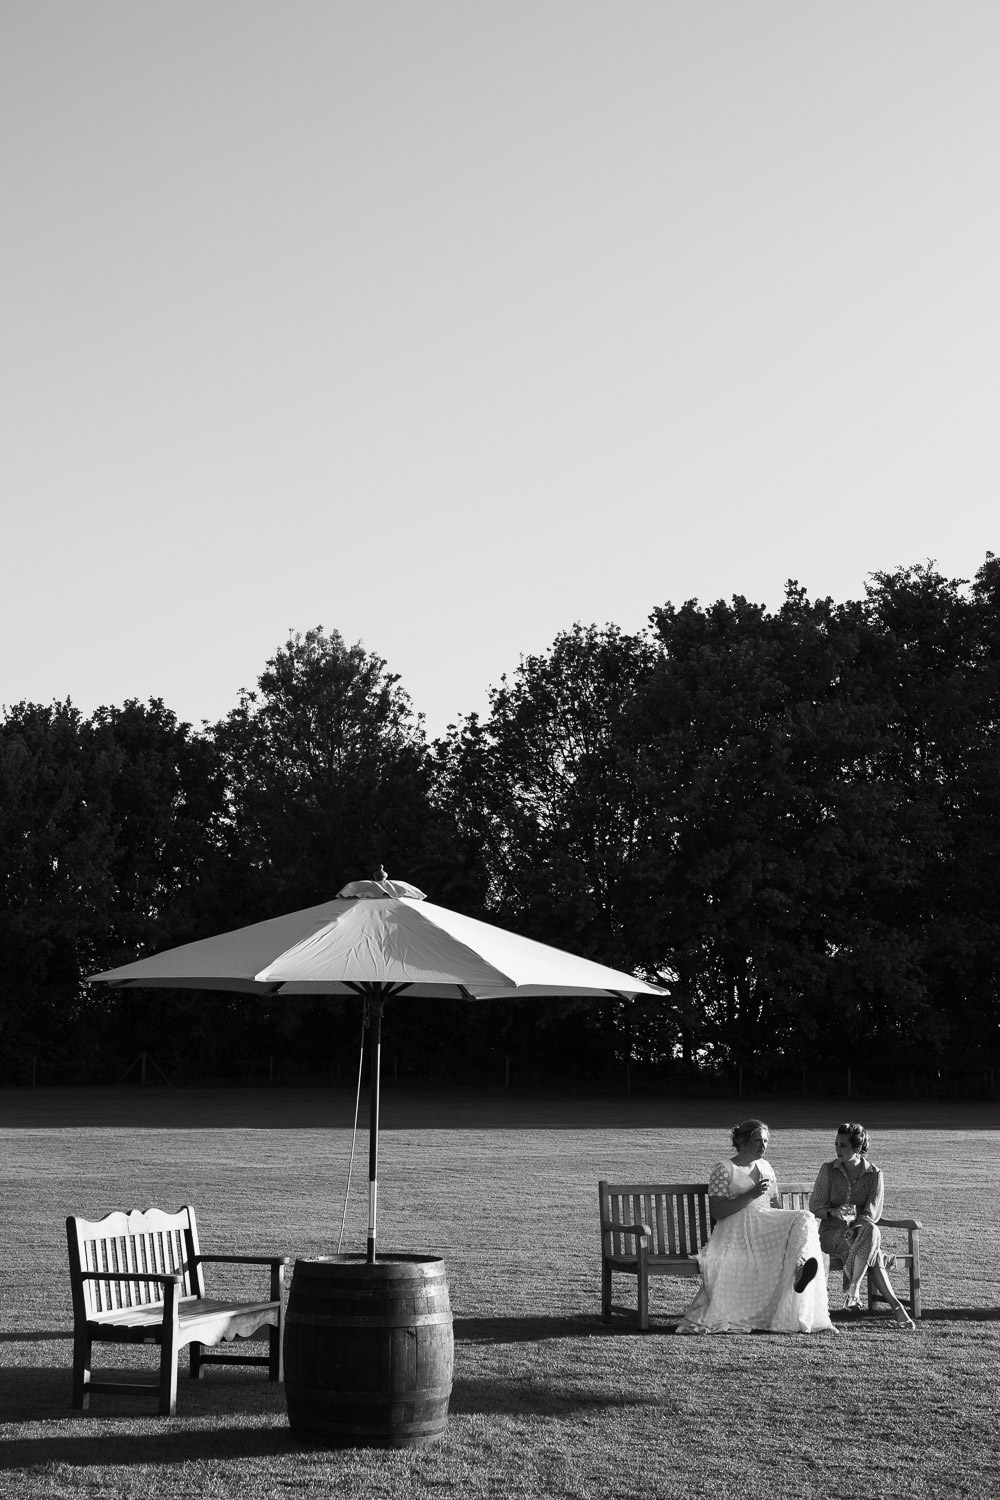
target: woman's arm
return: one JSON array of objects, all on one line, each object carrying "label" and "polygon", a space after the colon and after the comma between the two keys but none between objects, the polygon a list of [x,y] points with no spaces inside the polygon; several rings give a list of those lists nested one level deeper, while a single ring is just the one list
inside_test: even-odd
[{"label": "woman's arm", "polygon": [[809,1202],[810,1211],[821,1219],[831,1213],[832,1206],[830,1198],[830,1172],[828,1163],[823,1163],[818,1173]]},{"label": "woman's arm", "polygon": [[875,1223],[880,1219],[883,1210],[885,1191],[884,1175],[881,1169],[876,1168],[874,1174],[874,1182],[864,1205],[859,1207],[857,1217]]},{"label": "woman's arm", "polygon": [[770,1181],[765,1177],[751,1189],[732,1197],[721,1197],[709,1194],[709,1206],[711,1217],[717,1221],[731,1216],[746,1209],[752,1201],[768,1193],[770,1189]]}]

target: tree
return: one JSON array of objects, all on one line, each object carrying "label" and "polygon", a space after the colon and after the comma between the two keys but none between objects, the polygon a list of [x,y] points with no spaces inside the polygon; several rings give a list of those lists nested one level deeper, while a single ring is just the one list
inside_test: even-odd
[{"label": "tree", "polygon": [[[484,723],[474,716],[453,731],[437,751],[438,795],[456,822],[456,841],[481,883],[488,916],[527,935],[615,966],[633,969],[638,858],[650,834],[652,811],[637,775],[636,746],[624,730],[635,695],[653,668],[657,650],[647,635],[629,636],[615,627],[577,626],[558,636],[547,654],[523,658],[515,674],[490,692],[490,712]],[[564,1055],[575,1044],[578,1065],[602,1072],[610,1054],[622,1054],[633,1006],[610,1003],[603,1007],[575,1005],[572,1031],[561,1028],[559,1008],[547,1006],[544,1018]],[[528,1041],[514,1029],[532,1026],[537,1047],[539,1017],[512,1012],[500,1022],[504,1048],[528,1051]]]},{"label": "tree", "polygon": [[327,899],[348,880],[369,874],[380,861],[419,885],[432,821],[428,792],[428,754],[421,721],[413,716],[409,699],[383,660],[357,644],[348,648],[339,634],[316,627],[303,635],[295,633],[267,664],[255,691],[242,691],[239,704],[213,731],[226,776],[228,805],[226,841],[232,871],[230,926]]},{"label": "tree", "polygon": [[3,964],[3,996],[0,1008],[0,1051],[8,1078],[22,1076],[29,1056],[45,1053],[48,1065],[59,1068],[72,1058],[71,1035],[86,1001],[80,986],[81,960],[95,934],[106,924],[113,894],[108,871],[113,835],[108,814],[110,786],[119,766],[116,754],[98,742],[78,711],[69,701],[46,706],[22,702],[10,709],[0,727],[0,952]]},{"label": "tree", "polygon": [[676,977],[677,996],[686,1018],[685,1047],[728,1062],[850,1052],[876,1029],[931,1025],[913,944],[879,910],[879,899],[912,887],[918,870],[899,834],[902,797],[893,781],[872,775],[885,734],[885,686],[870,628],[858,606],[811,602],[794,582],[775,615],[739,597],[703,610],[694,603],[657,610],[653,618],[664,653],[636,714],[647,749],[645,774],[658,803],[658,824],[644,875],[658,898],[651,908],[650,945]]},{"label": "tree", "polygon": [[[224,808],[224,783],[218,754],[211,739],[178,719],[158,698],[144,704],[132,699],[121,706],[101,706],[90,719],[89,731],[117,768],[108,788],[106,813],[110,831],[107,877],[110,889],[105,922],[87,939],[84,974],[120,964],[140,955],[195,940],[212,932],[219,891],[226,890],[221,831]],[[99,1007],[104,1053],[118,1077],[141,1052],[151,1053],[164,1072],[189,1071],[194,1054],[201,1069],[209,1070],[213,1059],[232,1057],[247,1028],[230,1012],[240,1012],[234,1001],[205,1003],[189,993],[107,991],[100,987],[86,998],[91,1013]]]},{"label": "tree", "polygon": [[89,724],[95,741],[117,768],[108,788],[107,813],[112,828],[108,872],[112,888],[112,923],[102,946],[112,962],[123,962],[143,951],[194,939],[211,931],[203,906],[205,891],[217,879],[225,787],[218,754],[210,738],[193,731],[157,698],[143,704],[133,699],[118,707],[99,707]]},{"label": "tree", "polygon": [[989,553],[973,584],[943,577],[931,563],[874,575],[865,603],[867,617],[881,642],[893,696],[876,773],[902,787],[906,801],[905,839],[919,878],[885,914],[912,945],[939,1024],[929,1053],[911,1049],[916,1063],[972,1067],[999,1057],[1000,977],[997,958],[1000,927],[994,894],[997,830],[1000,826],[1000,578],[996,557]]},{"label": "tree", "polygon": [[215,851],[222,792],[211,746],[154,699],[146,707],[132,700],[121,708],[100,708],[88,721],[70,704],[17,704],[0,726],[0,944],[6,981],[0,1025],[8,1059],[38,1054],[48,1075],[93,1077],[120,1063],[130,1044],[128,1019],[138,1002],[89,989],[83,977],[146,951],[199,936],[201,883]]}]

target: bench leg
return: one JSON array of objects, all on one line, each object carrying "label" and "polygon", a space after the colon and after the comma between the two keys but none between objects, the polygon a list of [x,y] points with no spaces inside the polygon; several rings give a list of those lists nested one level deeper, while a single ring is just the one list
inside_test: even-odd
[{"label": "bench leg", "polygon": [[159,1411],[161,1415],[172,1416],[176,1414],[178,1356],[180,1340],[177,1302],[178,1284],[170,1281],[165,1287],[163,1320],[161,1332],[161,1348],[159,1390]]},{"label": "bench leg", "polygon": [[276,1382],[284,1382],[283,1361],[283,1342],[286,1305],[283,1264],[272,1264],[270,1279],[270,1300],[277,1304],[277,1325],[269,1328],[269,1360],[268,1371],[270,1380]]},{"label": "bench leg", "polygon": [[191,1341],[189,1348],[189,1357],[190,1377],[193,1379],[199,1379],[201,1370],[203,1345],[198,1341]]},{"label": "bench leg", "polygon": [[649,1327],[649,1299],[648,1278],[640,1270],[637,1278],[638,1286],[638,1316],[640,1330],[647,1331]]},{"label": "bench leg", "polygon": [[919,1257],[919,1244],[915,1232],[911,1239],[911,1253],[912,1257],[909,1268],[910,1286],[911,1315],[915,1322],[921,1318],[921,1287]]},{"label": "bench leg", "polygon": [[91,1339],[84,1333],[77,1333],[74,1337],[73,1380],[72,1405],[75,1410],[86,1410],[89,1406],[89,1396],[91,1353]]},{"label": "bench leg", "polygon": [[161,1349],[159,1384],[159,1415],[172,1416],[176,1415],[177,1391],[177,1351],[168,1340],[164,1340]]},{"label": "bench leg", "polygon": [[269,1344],[268,1357],[268,1375],[270,1382],[283,1382],[283,1345],[281,1320],[279,1318],[279,1325],[268,1327],[268,1340]]},{"label": "bench leg", "polygon": [[612,1283],[612,1272],[606,1262],[602,1262],[602,1294],[601,1298],[602,1320],[606,1323],[611,1321]]}]

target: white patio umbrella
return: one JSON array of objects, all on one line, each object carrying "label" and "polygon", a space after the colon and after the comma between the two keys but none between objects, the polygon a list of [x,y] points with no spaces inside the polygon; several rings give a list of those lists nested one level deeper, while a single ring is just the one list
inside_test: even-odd
[{"label": "white patio umbrella", "polygon": [[375,1263],[381,1020],[386,998],[468,999],[627,998],[639,995],[664,996],[664,990],[626,974],[430,903],[416,887],[387,879],[381,869],[373,880],[353,882],[325,903],[186,945],[88,977],[116,988],[183,988],[233,990],[269,996],[309,994],[358,994],[369,1003],[370,1086],[368,1262]]}]

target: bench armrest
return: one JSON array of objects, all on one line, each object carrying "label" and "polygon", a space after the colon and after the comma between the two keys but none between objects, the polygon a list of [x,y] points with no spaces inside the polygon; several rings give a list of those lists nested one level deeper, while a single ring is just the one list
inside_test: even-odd
[{"label": "bench armrest", "polygon": [[[82,1272],[82,1280],[101,1282],[124,1282],[153,1283],[163,1287],[162,1317],[163,1336],[166,1340],[172,1328],[176,1331],[180,1293],[185,1279],[181,1273],[93,1272]],[[88,1326],[92,1320],[87,1318]]]},{"label": "bench armrest", "polygon": [[285,1269],[291,1264],[293,1258],[286,1256],[269,1256],[226,1254],[199,1254],[196,1258],[199,1265],[212,1264],[225,1264],[268,1267],[270,1274],[269,1296],[272,1302],[283,1302],[284,1298]]},{"label": "bench armrest", "polygon": [[182,1285],[183,1277],[180,1273],[133,1272],[129,1273],[119,1272],[103,1272],[83,1271],[80,1280],[89,1281],[150,1283],[159,1284],[165,1287]]},{"label": "bench armrest", "polygon": [[883,1217],[878,1220],[878,1227],[884,1227],[906,1229],[912,1231],[920,1230],[923,1227],[921,1222],[911,1218],[900,1219]]},{"label": "bench armrest", "polygon": [[200,1263],[222,1263],[277,1266],[286,1266],[292,1263],[292,1257],[286,1256],[268,1256],[221,1254],[199,1254],[195,1259]]},{"label": "bench armrest", "polygon": [[652,1240],[652,1232],[648,1225],[642,1224],[620,1224],[610,1220],[604,1227],[604,1233],[620,1234],[624,1236],[639,1236],[641,1245],[644,1240],[648,1242]]}]

